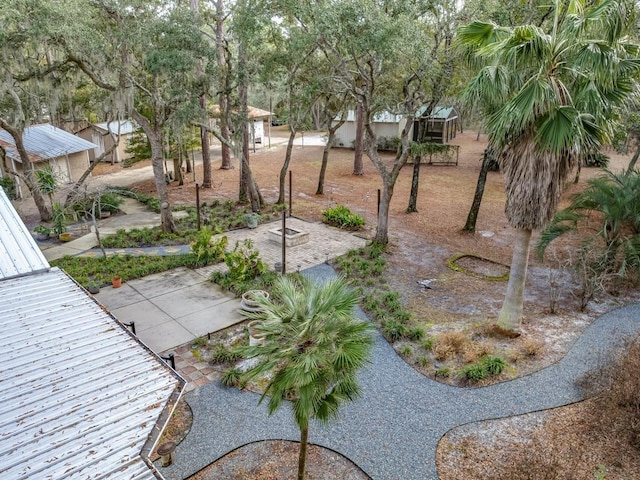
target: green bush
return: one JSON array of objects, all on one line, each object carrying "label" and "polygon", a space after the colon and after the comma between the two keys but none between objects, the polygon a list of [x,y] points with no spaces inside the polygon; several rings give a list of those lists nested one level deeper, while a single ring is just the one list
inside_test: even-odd
[{"label": "green bush", "polygon": [[358,230],[365,224],[364,218],[357,214],[352,212],[346,207],[342,205],[338,205],[322,212],[325,223],[342,228]]},{"label": "green bush", "polygon": [[225,262],[229,269],[228,275],[230,280],[236,282],[244,282],[255,278],[267,270],[266,264],[261,260],[258,250],[255,249],[251,240],[245,239],[243,243],[236,242],[233,250],[225,254]]},{"label": "green bush", "polygon": [[209,227],[203,227],[196,235],[196,239],[191,244],[191,250],[196,256],[198,265],[202,264],[205,265],[218,262],[224,259],[225,255],[225,251],[228,244],[228,236],[222,236],[212,243],[211,239],[214,233]]},{"label": "green bush", "polygon": [[406,335],[406,327],[401,323],[394,320],[390,320],[385,322],[383,326],[383,331],[386,337],[392,342],[399,340]]},{"label": "green bush", "polygon": [[471,382],[477,382],[482,380],[486,378],[489,374],[487,370],[486,366],[481,363],[477,363],[475,364],[471,364],[464,367],[461,372],[462,377]]},{"label": "green bush", "polygon": [[424,337],[425,333],[424,329],[420,327],[414,327],[409,330],[409,331],[407,335],[408,338],[412,340],[419,341]]},{"label": "green bush", "polygon": [[0,185],[4,190],[7,196],[11,201],[17,199],[16,185],[14,179],[8,176],[0,177]]},{"label": "green bush", "polygon": [[222,385],[228,387],[235,387],[240,385],[242,375],[242,371],[238,368],[231,367],[226,370],[223,373],[220,380]]},{"label": "green bush", "polygon": [[216,343],[213,347],[211,354],[211,363],[216,364],[221,364],[230,363],[234,362],[240,358],[239,354],[233,350],[221,343]]},{"label": "green bush", "polygon": [[490,375],[499,375],[504,369],[506,365],[503,359],[499,357],[488,356],[488,357],[483,358],[482,363],[485,367]]}]

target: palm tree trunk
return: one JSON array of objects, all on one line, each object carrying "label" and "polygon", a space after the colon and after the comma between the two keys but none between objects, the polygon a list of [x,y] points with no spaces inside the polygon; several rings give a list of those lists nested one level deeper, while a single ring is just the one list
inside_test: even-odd
[{"label": "palm tree trunk", "polygon": [[306,428],[301,428],[300,447],[299,451],[299,455],[298,476],[297,475],[298,480],[304,480],[305,468],[307,448],[308,432],[308,427]]},{"label": "palm tree trunk", "polygon": [[518,335],[523,311],[524,295],[525,285],[532,229],[527,229],[515,228],[515,234],[513,252],[509,279],[503,305],[498,318],[497,325],[499,329],[507,333]]}]

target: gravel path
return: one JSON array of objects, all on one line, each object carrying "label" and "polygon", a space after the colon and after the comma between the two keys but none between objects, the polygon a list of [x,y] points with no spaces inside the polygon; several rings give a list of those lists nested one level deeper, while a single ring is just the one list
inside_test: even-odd
[{"label": "gravel path", "polygon": [[[636,304],[614,310],[602,316],[587,329],[561,361],[536,373],[510,381],[482,388],[461,388],[443,385],[424,377],[404,363],[383,338],[379,336],[372,355],[372,364],[360,373],[363,397],[341,409],[340,419],[327,427],[312,425],[309,442],[336,450],[350,459],[375,480],[396,479],[437,480],[435,457],[438,440],[450,429],[466,423],[521,414],[561,406],[584,399],[576,382],[581,376],[607,362],[612,352],[640,331],[640,305]],[[216,381],[187,394],[186,399],[193,411],[194,419],[192,430],[176,450],[174,465],[160,470],[167,480],[181,480],[196,472],[232,450],[250,442],[267,439],[299,440],[299,434],[287,409],[282,409],[269,418],[265,405],[258,406],[259,395],[234,389],[225,389]],[[336,274],[328,265],[321,265],[304,271],[315,279],[328,278]],[[360,310],[357,315],[367,318]]]}]

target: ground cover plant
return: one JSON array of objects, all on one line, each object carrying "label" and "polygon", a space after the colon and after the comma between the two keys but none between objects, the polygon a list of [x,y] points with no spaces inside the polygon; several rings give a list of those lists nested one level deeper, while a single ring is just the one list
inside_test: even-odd
[{"label": "ground cover plant", "polygon": [[196,268],[198,260],[197,255],[191,253],[182,255],[162,256],[144,256],[118,255],[106,257],[76,257],[66,256],[58,260],[51,261],[51,265],[59,267],[71,276],[76,282],[85,287],[92,285],[102,286],[110,285],[113,277],[120,276],[123,282],[179,267]]}]

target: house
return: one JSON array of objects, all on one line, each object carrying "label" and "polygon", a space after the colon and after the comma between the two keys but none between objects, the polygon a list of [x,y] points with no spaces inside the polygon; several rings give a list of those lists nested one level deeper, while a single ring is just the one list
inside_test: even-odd
[{"label": "house", "polygon": [[[409,139],[419,142],[447,143],[456,136],[458,114],[453,107],[436,107],[430,116],[421,117],[428,107],[423,106],[416,113],[414,124],[409,132]],[[388,139],[400,136],[406,123],[404,116],[384,111],[374,115],[371,125],[378,139],[384,138]],[[353,148],[356,134],[356,120],[354,111],[349,109],[346,121],[336,132],[336,145]],[[335,117],[334,122],[339,121],[340,117]]]},{"label": "house", "polygon": [[[82,175],[89,165],[89,151],[96,148],[95,144],[49,124],[32,125],[25,128],[22,137],[25,148],[31,160],[36,168],[47,165],[51,166],[59,177],[59,181],[63,183],[75,181]],[[7,131],[0,129],[0,145],[5,149],[7,158],[5,164],[0,166],[3,170],[3,175],[15,172],[22,174],[22,163],[13,138]],[[20,198],[30,195],[28,189],[19,178],[16,182],[16,194]]]},{"label": "house", "polygon": [[[255,147],[256,143],[263,145],[265,144],[264,122],[268,120],[268,125],[271,125],[270,120],[273,114],[274,113],[252,106],[248,106],[247,110],[249,137],[250,137],[249,142]],[[219,105],[209,105],[209,114],[215,123],[216,119],[220,117],[220,110]],[[269,146],[271,141],[270,130],[268,131],[268,140]]]},{"label": "house", "polygon": [[424,143],[428,142],[445,144],[456,137],[458,115],[453,106],[437,106],[429,116],[422,117],[427,108],[425,105],[416,113],[416,117],[414,121],[414,126],[412,139],[417,142]]},{"label": "house", "polygon": [[184,381],[76,283],[61,270],[49,265],[4,193],[0,188],[0,327],[3,333],[0,337],[0,347],[4,355],[0,378],[0,477],[6,480],[30,478],[37,479],[163,479],[148,457],[184,389]]},{"label": "house", "polygon": [[[374,132],[379,140],[382,137],[388,138],[399,137],[407,121],[401,116],[385,111],[374,115],[371,124]],[[336,145],[341,147],[354,148],[354,144],[356,136],[356,116],[354,110],[349,110],[345,122],[336,130]],[[338,122],[341,117],[336,117],[333,121]]]},{"label": "house", "polygon": [[118,163],[134,156],[126,152],[129,141],[138,127],[135,123],[130,120],[122,120],[93,124],[77,132],[76,135],[86,140],[94,143],[96,147],[89,151],[89,160],[93,161],[112,147],[116,140],[119,140],[117,148],[103,159],[105,162]]}]

